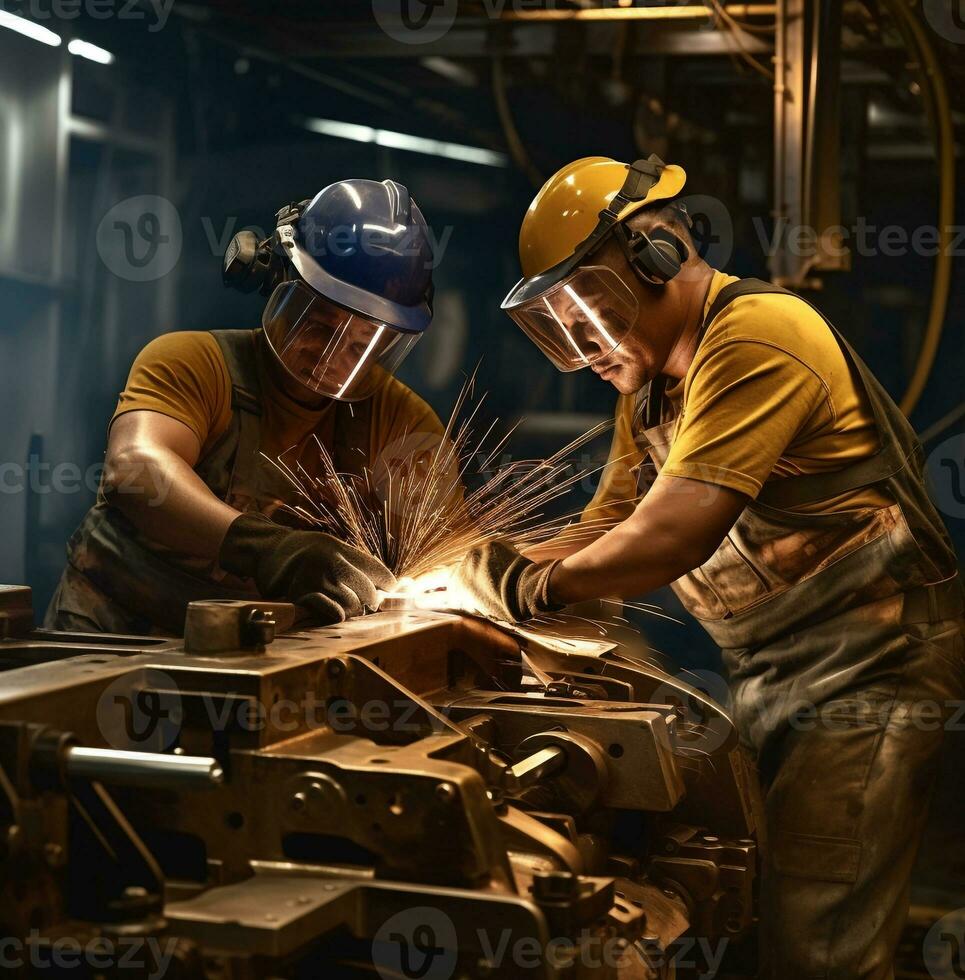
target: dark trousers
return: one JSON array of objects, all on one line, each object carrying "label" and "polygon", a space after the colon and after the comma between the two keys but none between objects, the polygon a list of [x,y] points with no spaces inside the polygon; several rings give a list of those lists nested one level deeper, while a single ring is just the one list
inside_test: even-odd
[{"label": "dark trousers", "polygon": [[[885,603],[850,612],[767,651],[769,682],[757,673],[753,696],[735,689],[736,717],[744,735],[755,739],[765,798],[766,825],[762,853],[760,937],[764,979],[884,980],[893,977],[893,958],[907,916],[911,871],[923,830],[939,764],[939,752],[947,724],[965,724],[965,654],[961,619],[910,624],[893,615]],[[781,673],[782,654],[796,660],[803,646],[814,659],[827,654],[824,670]],[[773,699],[783,700],[784,723],[776,725]],[[841,664],[859,664],[855,671]],[[802,694],[817,694],[810,702]]]},{"label": "dark trousers", "polygon": [[46,612],[43,624],[45,628],[67,631],[135,635],[171,635],[155,629],[146,619],[130,614],[117,603],[102,592],[85,576],[68,564],[64,571]]}]

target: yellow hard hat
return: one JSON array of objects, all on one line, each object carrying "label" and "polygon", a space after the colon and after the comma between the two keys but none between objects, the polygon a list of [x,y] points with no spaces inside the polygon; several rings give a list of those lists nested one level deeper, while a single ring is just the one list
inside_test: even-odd
[{"label": "yellow hard hat", "polygon": [[[685,186],[686,173],[680,166],[664,164],[654,155],[630,165],[600,156],[582,158],[564,167],[546,182],[534,199],[523,220],[519,241],[520,257],[524,279],[539,276],[576,255],[596,231],[601,231],[601,222],[607,221],[610,227],[625,220],[641,209],[655,202],[675,198]],[[616,210],[610,209],[616,198]]]}]

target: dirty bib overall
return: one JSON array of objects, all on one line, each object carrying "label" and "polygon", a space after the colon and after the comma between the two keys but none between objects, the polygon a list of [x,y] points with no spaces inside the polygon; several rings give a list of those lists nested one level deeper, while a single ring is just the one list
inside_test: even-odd
[{"label": "dirty bib overall", "polygon": [[[259,597],[253,583],[227,574],[214,562],[167,550],[141,534],[128,519],[105,499],[103,491],[67,544],[68,564],[46,614],[45,625],[49,628],[127,633],[181,635],[188,602],[201,599],[247,599]],[[262,398],[258,367],[261,330],[224,330],[212,332],[220,347],[232,383],[232,416],[227,429],[208,453],[195,464],[195,471],[217,497],[240,511],[257,511],[277,515],[278,507],[296,502],[297,493],[275,466],[258,452],[262,443]],[[338,472],[360,476],[369,459],[371,402],[335,404],[333,459]]]},{"label": "dirty bib overall", "polygon": [[[908,422],[844,338],[828,324],[867,394],[881,444],[876,455],[831,473],[768,480],[710,559],[671,585],[679,598],[721,648],[741,740],[758,762],[766,804],[761,893],[761,978],[887,978],[907,912],[910,874],[934,781],[943,725],[963,696],[962,592],[951,542],[924,488],[922,448]],[[665,397],[662,377],[640,391],[634,410],[634,438],[645,459],[638,469],[638,489],[645,494],[669,455],[681,406]],[[790,509],[875,485],[893,504],[832,513],[804,514]],[[743,280],[721,289],[704,322],[704,328],[738,296],[787,291],[763,281]]]}]

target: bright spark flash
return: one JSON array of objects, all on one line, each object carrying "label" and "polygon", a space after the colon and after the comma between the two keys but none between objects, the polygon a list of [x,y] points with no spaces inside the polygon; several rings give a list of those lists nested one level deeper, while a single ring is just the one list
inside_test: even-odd
[{"label": "bright spark flash", "polygon": [[[315,438],[319,464],[311,474],[301,462],[286,463],[285,454],[272,462],[296,490],[299,502],[283,508],[300,520],[379,558],[400,579],[397,591],[387,598],[411,599],[416,607],[477,612],[468,596],[457,593],[451,574],[468,551],[497,537],[507,539],[522,552],[565,532],[568,543],[588,544],[616,523],[609,519],[585,519],[573,524],[580,511],[557,517],[546,517],[545,508],[582,480],[601,469],[577,469],[570,462],[576,453],[612,425],[611,421],[598,424],[545,460],[518,460],[492,471],[494,462],[505,447],[516,426],[502,437],[494,438],[495,421],[476,436],[477,418],[486,395],[473,400],[474,373],[463,386],[439,444],[416,458],[380,459],[360,477],[339,473],[329,451]],[[467,476],[478,477],[491,472],[491,476],[474,489],[462,489]],[[527,624],[552,628],[560,617]],[[420,442],[420,434],[407,434],[400,442]]]}]

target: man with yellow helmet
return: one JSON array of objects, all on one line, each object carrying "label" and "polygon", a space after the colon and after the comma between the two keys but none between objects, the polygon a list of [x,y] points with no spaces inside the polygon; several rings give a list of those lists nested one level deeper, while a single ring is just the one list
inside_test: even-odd
[{"label": "man with yellow helmet", "polygon": [[[595,597],[640,595],[669,584],[722,650],[742,742],[758,761],[766,804],[761,896],[763,976],[887,978],[906,914],[910,871],[924,823],[943,725],[965,686],[961,589],[953,547],[924,487],[922,450],[908,422],[844,338],[805,300],[766,282],[736,279],[706,265],[694,248],[682,193],[686,173],[653,157],[628,165],[598,156],[577,161],[550,178],[526,212],[519,241],[523,275],[502,306],[560,371],[590,368],[619,392],[613,448],[599,490],[584,514],[579,547],[563,539],[525,557],[500,540],[473,550],[458,571],[457,582],[480,611],[515,622]],[[933,707],[932,724],[921,724],[923,703]],[[587,547],[587,530],[600,529]]]}]

